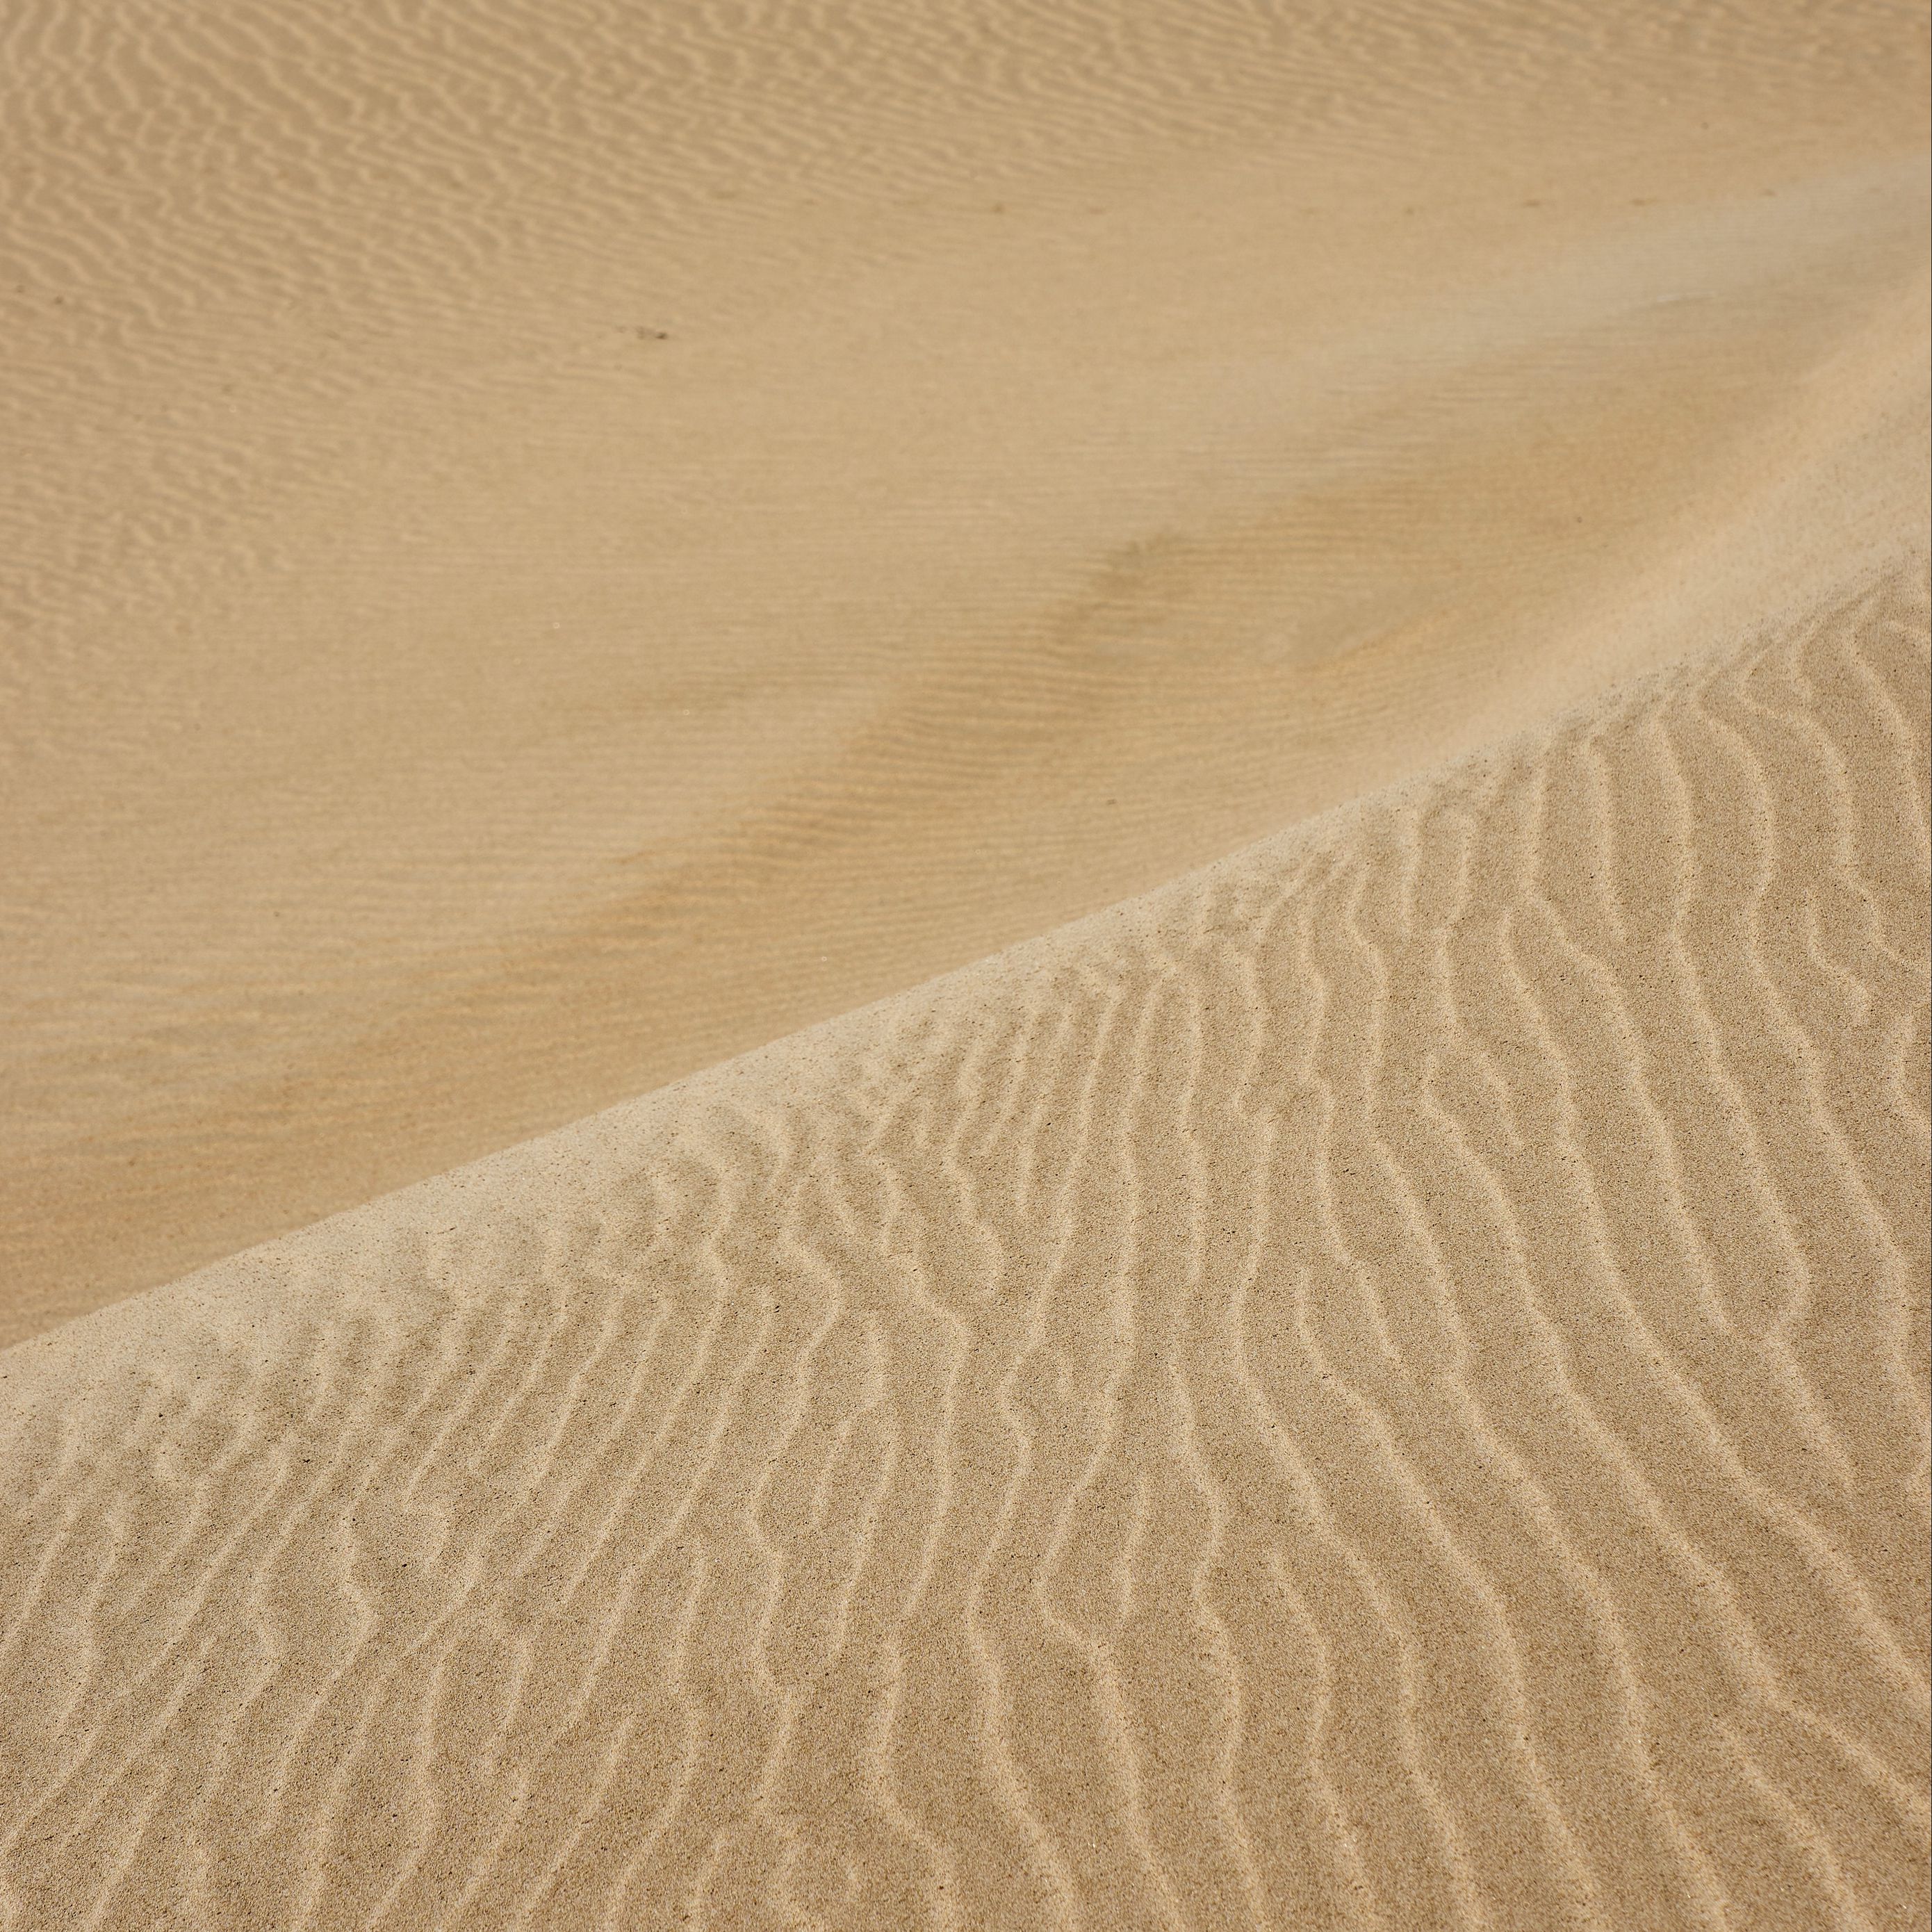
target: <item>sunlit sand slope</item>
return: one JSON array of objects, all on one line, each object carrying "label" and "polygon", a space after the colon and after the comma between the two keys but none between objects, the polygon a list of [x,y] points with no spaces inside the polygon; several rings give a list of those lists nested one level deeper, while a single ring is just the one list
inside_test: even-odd
[{"label": "sunlit sand slope", "polygon": [[1666,675],[1430,783],[1366,802],[971,970],[60,1329],[4,1354],[0,1848],[9,1927],[770,1925],[1905,1928],[1926,1922],[1927,612],[1917,566],[1790,633]]}]

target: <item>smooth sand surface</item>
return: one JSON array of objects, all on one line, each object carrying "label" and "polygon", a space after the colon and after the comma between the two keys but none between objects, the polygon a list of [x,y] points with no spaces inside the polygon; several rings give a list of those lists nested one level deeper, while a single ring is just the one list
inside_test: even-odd
[{"label": "smooth sand surface", "polygon": [[1844,584],[1923,517],[1927,194],[1924,22],[1918,4],[1301,4],[854,0],[833,8],[477,0],[326,9],[286,0],[22,0],[0,41],[7,126],[1,484],[0,1075],[0,1335],[11,1339],[1024,940]]},{"label": "smooth sand surface", "polygon": [[0,611],[0,1928],[1924,1928],[1932,1924],[1928,866],[1928,135],[1922,7],[1765,4],[761,4],[26,0],[2,25]]}]

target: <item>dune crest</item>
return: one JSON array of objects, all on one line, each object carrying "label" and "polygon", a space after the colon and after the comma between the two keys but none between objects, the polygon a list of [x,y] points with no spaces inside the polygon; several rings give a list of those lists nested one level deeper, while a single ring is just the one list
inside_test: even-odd
[{"label": "dune crest", "polygon": [[1927,1922],[1928,608],[1917,558],[1796,628],[1654,676],[1428,781],[1374,797],[979,965],[0,1353],[7,1537],[0,1582],[0,1922],[11,1928],[609,1925],[1900,1928]]}]

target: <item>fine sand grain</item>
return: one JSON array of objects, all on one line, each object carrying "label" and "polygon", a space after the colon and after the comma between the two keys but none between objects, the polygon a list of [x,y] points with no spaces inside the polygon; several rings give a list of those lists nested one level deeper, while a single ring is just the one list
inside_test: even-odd
[{"label": "fine sand grain", "polygon": [[1430,782],[1358,805],[962,973],[82,1319],[6,1353],[0,1894],[14,1926],[514,1926],[1911,1927],[1926,1922],[1927,608],[1917,567],[1772,638],[1650,680]]},{"label": "fine sand grain", "polygon": [[0,27],[0,1932],[990,1928],[1063,1932],[1932,1932],[1932,895],[1928,20],[1893,0],[11,0]]}]

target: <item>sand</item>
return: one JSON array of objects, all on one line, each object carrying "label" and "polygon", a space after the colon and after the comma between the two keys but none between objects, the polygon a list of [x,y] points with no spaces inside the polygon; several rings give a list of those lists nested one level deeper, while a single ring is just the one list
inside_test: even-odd
[{"label": "sand", "polygon": [[0,748],[0,1926],[1922,1928],[1928,1898],[1928,207],[1926,23],[1903,6],[1020,6],[616,9],[498,0],[343,10],[35,2],[0,37],[8,122]]}]

